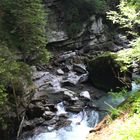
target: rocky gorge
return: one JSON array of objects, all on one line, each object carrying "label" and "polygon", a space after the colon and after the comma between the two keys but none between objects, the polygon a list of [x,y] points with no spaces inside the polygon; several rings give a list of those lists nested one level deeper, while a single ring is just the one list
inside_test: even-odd
[{"label": "rocky gorge", "polygon": [[[87,140],[102,139],[106,138],[112,140],[118,140],[122,135],[125,137],[134,137],[131,139],[139,139],[140,135],[139,127],[140,109],[140,91],[139,93],[140,85],[140,32],[139,27],[140,19],[139,9],[140,11],[140,1],[132,0],[64,0],[1,0],[0,5],[0,139],[5,140]],[[130,126],[129,120],[131,120],[132,124],[130,129],[127,128]],[[118,125],[117,121],[121,122]]]},{"label": "rocky gorge", "polygon": [[[32,96],[28,105],[26,109],[25,115],[20,125],[18,136],[19,139],[47,139],[45,138],[51,139],[68,140],[72,136],[71,134],[68,138],[66,134],[74,131],[78,134],[82,127],[85,135],[82,135],[83,140],[91,129],[97,125],[102,119],[108,111],[108,107],[102,101],[102,97],[108,97],[106,92],[113,88],[120,87],[129,86],[126,88],[131,89],[132,72],[122,73],[119,65],[111,55],[105,55],[102,60],[100,56],[106,52],[116,52],[124,48],[128,48],[128,40],[124,38],[124,36],[120,34],[112,36],[112,35],[107,24],[105,24],[102,16],[93,15],[84,23],[81,31],[75,37],[71,38],[67,33],[65,29],[65,22],[62,11],[59,11],[61,6],[60,5],[61,2],[56,0],[57,1],[46,1],[46,6],[50,11],[52,13],[48,20],[48,42],[47,46],[51,52],[53,50],[53,55],[52,59],[49,64],[50,65],[44,66],[39,65],[35,66],[32,66],[32,79],[34,83],[36,89]],[[120,75],[120,79],[127,79],[127,81],[120,81],[115,74],[115,73]],[[114,102],[113,101],[112,105],[117,106],[122,100]],[[112,69],[116,69],[117,66],[117,71],[114,72]],[[112,86],[111,83],[115,83]],[[42,135],[46,133],[46,136]],[[76,136],[77,140],[79,138]],[[99,79],[98,81],[95,79]]]}]

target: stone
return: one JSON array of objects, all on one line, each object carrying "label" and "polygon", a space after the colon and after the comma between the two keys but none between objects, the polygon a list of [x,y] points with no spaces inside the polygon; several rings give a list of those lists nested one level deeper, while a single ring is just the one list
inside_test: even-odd
[{"label": "stone", "polygon": [[111,53],[106,53],[99,56],[98,56],[92,60],[90,60],[88,66],[89,74],[89,78],[94,86],[100,89],[106,90],[107,91],[114,90],[118,90],[122,88],[122,87],[126,87],[127,89],[131,89],[131,87],[132,69],[130,68],[126,71],[125,72],[121,72],[121,64],[116,61],[115,59],[117,58],[117,54]]},{"label": "stone", "polygon": [[26,111],[26,114],[29,120],[40,117],[42,116],[45,110],[45,107],[35,104],[30,103]]},{"label": "stone", "polygon": [[44,106],[49,108],[50,109],[46,111],[49,111],[56,112],[57,110],[56,106],[53,104],[44,104],[46,105]]},{"label": "stone", "polygon": [[44,77],[50,73],[48,72],[43,72],[39,71],[41,72],[36,71],[34,72],[33,73],[32,79],[34,80],[38,80]]},{"label": "stone", "polygon": [[88,91],[84,91],[80,93],[80,96],[86,98],[90,100],[91,99],[90,95]]},{"label": "stone", "polygon": [[126,36],[125,36],[121,34],[118,34],[114,36],[114,41],[117,45],[125,47],[128,46],[129,42],[129,41]]},{"label": "stone", "polygon": [[50,111],[46,111],[43,113],[43,118],[46,120],[48,120],[52,119],[55,115],[56,114]]},{"label": "stone", "polygon": [[72,91],[68,90],[64,91],[64,99],[70,101],[68,100],[74,101],[78,100],[78,97],[76,97],[76,93]]},{"label": "stone", "polygon": [[53,31],[49,32],[48,38],[48,41],[49,43],[54,42],[63,41],[67,39],[68,39],[68,38],[67,34],[63,31]]},{"label": "stone", "polygon": [[60,118],[60,119],[57,123],[55,129],[57,130],[62,128],[65,127],[69,126],[72,122],[71,120],[68,120],[64,118]]},{"label": "stone", "polygon": [[40,117],[41,118],[36,118],[30,121],[25,120],[22,126],[22,131],[29,131],[34,129],[34,128],[39,126],[42,125],[45,120],[44,119]]},{"label": "stone", "polygon": [[86,104],[82,101],[78,100],[75,102],[73,103],[75,104],[70,104],[66,106],[66,111],[75,112],[73,113],[78,113],[82,111],[85,105]]},{"label": "stone", "polygon": [[62,69],[58,69],[57,72],[58,75],[64,75],[64,71]]},{"label": "stone", "polygon": [[70,65],[68,65],[64,64],[62,68],[62,69],[64,72],[68,72],[72,70],[72,66]]},{"label": "stone", "polygon": [[64,113],[65,114],[61,114],[60,113],[59,118],[65,118],[65,119],[69,118],[68,114]]},{"label": "stone", "polygon": [[80,75],[77,75],[74,71],[73,73],[72,71],[68,73],[68,75],[65,80],[62,80],[61,83],[65,86],[74,86],[80,83],[86,82],[88,79],[88,72],[79,76]]},{"label": "stone", "polygon": [[70,106],[72,107],[67,107],[66,110],[70,112],[79,113],[81,110],[82,112],[82,107],[78,106]]},{"label": "stone", "polygon": [[83,74],[87,73],[86,66],[83,64],[74,64],[73,66],[73,70],[79,73]]},{"label": "stone", "polygon": [[102,33],[104,30],[104,26],[102,22],[102,18],[97,18],[99,19],[95,20],[94,21],[92,24],[91,28],[91,32],[98,35]]}]

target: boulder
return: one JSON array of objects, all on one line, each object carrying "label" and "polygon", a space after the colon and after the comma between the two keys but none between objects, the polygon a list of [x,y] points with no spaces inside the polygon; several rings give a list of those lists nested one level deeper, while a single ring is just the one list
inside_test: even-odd
[{"label": "boulder", "polygon": [[90,100],[91,99],[90,95],[88,91],[84,91],[80,93],[80,96]]},{"label": "boulder", "polygon": [[67,90],[65,91],[64,92],[64,100],[69,101],[74,101],[78,100],[78,97],[76,97],[76,93],[72,91],[68,90]]},{"label": "boulder", "polygon": [[48,120],[52,119],[55,115],[56,114],[50,111],[46,111],[43,113],[43,118],[46,120]]},{"label": "boulder", "polygon": [[84,108],[85,107],[85,103],[82,101],[79,100],[77,101],[73,104],[70,104],[66,106],[66,111],[71,112],[77,113],[81,112]]},{"label": "boulder", "polygon": [[22,130],[23,132],[33,130],[34,128],[39,126],[42,125],[45,120],[42,118],[36,118],[30,121],[26,121],[28,120],[24,121],[24,122],[22,126]]},{"label": "boulder", "polygon": [[72,107],[67,107],[66,110],[70,112],[78,113],[84,109],[80,106],[70,106]]},{"label": "boulder", "polygon": [[[112,53],[105,53],[89,61],[88,66],[89,74],[89,78],[92,84],[96,87],[100,89],[102,89],[108,91],[113,90],[117,90],[123,87],[126,87],[127,89],[131,89],[131,84],[132,72],[131,68],[128,68],[128,70],[123,72],[122,73],[121,68],[122,62],[120,62],[116,61],[117,55],[118,54]],[[123,65],[125,65],[124,63]]]},{"label": "boulder", "polygon": [[57,72],[58,75],[64,75],[64,71],[62,69],[58,69]]},{"label": "boulder", "polygon": [[37,118],[42,116],[45,110],[45,107],[42,106],[38,104],[34,104],[30,103],[27,109],[26,114],[29,120],[32,119]]},{"label": "boulder", "polygon": [[80,75],[78,75],[74,72],[70,71],[72,72],[69,72],[67,77],[63,80],[61,82],[63,86],[74,86],[80,83],[86,82],[88,78],[88,72],[84,74]]},{"label": "boulder", "polygon": [[79,73],[83,74],[87,73],[86,66],[83,64],[74,64],[73,66],[73,70]]}]

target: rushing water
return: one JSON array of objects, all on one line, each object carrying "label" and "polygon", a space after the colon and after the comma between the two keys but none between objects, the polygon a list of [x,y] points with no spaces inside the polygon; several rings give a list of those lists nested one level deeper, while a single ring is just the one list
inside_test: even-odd
[{"label": "rushing water", "polygon": [[[97,125],[97,124],[99,120],[99,115],[96,111],[92,110],[93,111],[83,111],[77,114],[74,114],[70,113],[69,116],[69,120],[72,121],[71,125],[60,129],[59,130],[55,130],[51,132],[42,133],[38,135],[33,136],[32,138],[28,138],[27,140],[85,140],[86,137],[91,129],[92,128]],[[66,113],[65,109],[62,102],[58,104],[57,105],[57,110],[58,108],[57,115],[58,115]]]},{"label": "rushing water", "polygon": [[[70,120],[72,122],[69,126],[61,128],[62,129],[51,131],[52,132],[47,132],[47,129],[46,132],[35,135],[33,137],[25,139],[28,140],[85,140],[87,135],[88,135],[89,131],[98,124],[99,120],[99,113],[93,110],[84,110],[81,112],[77,114],[70,113],[66,112],[65,109],[65,105],[64,107],[63,102],[57,104],[57,110],[58,110],[56,114],[59,116],[61,114],[66,114],[68,113],[69,118],[67,119]],[[118,105],[125,100],[126,97],[117,98],[115,101],[113,96],[109,94],[110,95],[103,96],[102,98],[95,102],[96,105],[103,109],[109,109],[109,106],[107,105],[110,105],[114,107]],[[140,85],[136,85],[133,81],[132,86],[132,90],[129,94],[129,95],[133,93],[133,92],[138,90],[139,88],[140,90]],[[48,129],[53,130],[50,126]],[[108,104],[105,104],[106,103]]]}]

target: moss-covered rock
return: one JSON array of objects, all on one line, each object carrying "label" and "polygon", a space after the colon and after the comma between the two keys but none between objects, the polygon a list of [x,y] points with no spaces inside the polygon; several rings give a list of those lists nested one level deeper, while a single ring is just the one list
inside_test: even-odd
[{"label": "moss-covered rock", "polygon": [[88,62],[89,78],[90,79],[92,84],[96,87],[100,89],[102,89],[108,91],[112,89],[113,90],[117,90],[123,87],[126,87],[127,89],[131,89],[131,79],[132,75],[131,70],[132,72],[131,68],[128,68],[128,70],[122,72],[121,70],[122,62],[120,62],[116,61],[117,55],[117,54],[110,53],[106,53],[101,55],[93,59]]}]

